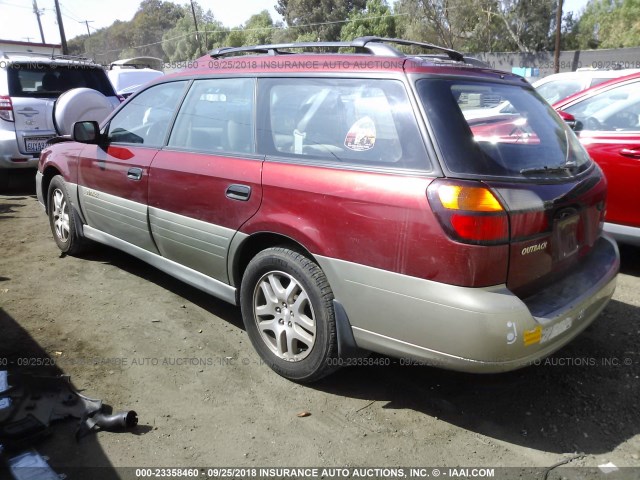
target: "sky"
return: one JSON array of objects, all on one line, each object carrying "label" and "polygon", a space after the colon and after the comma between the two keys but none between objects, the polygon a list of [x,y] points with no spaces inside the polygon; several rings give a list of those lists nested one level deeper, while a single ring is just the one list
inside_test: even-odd
[{"label": "sky", "polygon": [[[110,25],[116,20],[127,21],[132,19],[139,5],[139,0],[59,0],[65,32],[67,39],[87,33],[87,20],[90,32]],[[41,41],[36,15],[33,12],[33,0],[0,0],[0,39],[37,42]],[[197,0],[205,11],[210,9],[217,20],[221,21],[225,26],[232,27],[241,25],[252,15],[266,9],[276,21],[281,19],[273,7],[278,0],[235,0],[231,2],[227,0]],[[54,0],[37,0],[38,10],[43,11],[41,18],[46,43],[60,44],[60,37],[55,14]],[[565,0],[563,12],[583,10],[588,0]],[[187,0],[173,2],[183,5]],[[233,8],[229,8],[229,3],[233,4]]]}]

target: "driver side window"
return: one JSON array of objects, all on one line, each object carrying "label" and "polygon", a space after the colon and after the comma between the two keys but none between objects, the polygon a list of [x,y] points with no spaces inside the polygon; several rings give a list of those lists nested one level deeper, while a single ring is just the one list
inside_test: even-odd
[{"label": "driver side window", "polygon": [[179,102],[182,98],[187,82],[179,81],[154,86],[134,97],[117,113],[111,121],[108,128],[108,142],[116,144],[137,144],[152,147],[161,147],[164,143],[172,120]]}]

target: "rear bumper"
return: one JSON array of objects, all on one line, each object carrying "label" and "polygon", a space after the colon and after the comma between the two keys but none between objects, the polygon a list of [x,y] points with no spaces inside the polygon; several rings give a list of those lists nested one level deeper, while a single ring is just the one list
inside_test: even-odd
[{"label": "rear bumper", "polygon": [[604,223],[604,230],[608,233],[620,243],[628,244],[638,246],[640,246],[640,228],[618,224],[612,223]]},{"label": "rear bumper", "polygon": [[10,169],[33,168],[37,168],[39,159],[39,154],[24,154],[19,151],[16,138],[16,132],[11,130],[4,130],[0,129],[0,169]]},{"label": "rear bumper", "polygon": [[485,288],[470,288],[447,285],[324,257],[317,258],[328,278],[338,302],[343,305],[350,322],[357,345],[362,348],[424,364],[461,371],[487,373],[507,371],[531,365],[554,352],[573,339],[594,321],[613,295],[619,264],[619,254],[614,240],[602,237],[589,256],[576,271],[531,298],[521,300],[503,285]]}]

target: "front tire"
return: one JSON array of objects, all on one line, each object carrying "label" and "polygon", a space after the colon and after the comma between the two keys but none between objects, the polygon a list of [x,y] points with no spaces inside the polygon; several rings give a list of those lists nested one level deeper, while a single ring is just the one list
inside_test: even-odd
[{"label": "front tire", "polygon": [[58,175],[51,180],[48,191],[48,211],[49,221],[53,237],[58,247],[63,253],[71,255],[76,255],[85,250],[88,244],[88,240],[81,235],[81,226],[79,216],[71,204],[69,194],[62,176]]},{"label": "front tire", "polygon": [[329,374],[337,368],[337,341],[333,300],[334,296],[324,273],[317,264],[308,258],[290,249],[277,247],[264,250],[255,256],[248,265],[242,280],[240,295],[240,301],[245,328],[254,347],[262,359],[279,375],[297,382],[313,382]]}]

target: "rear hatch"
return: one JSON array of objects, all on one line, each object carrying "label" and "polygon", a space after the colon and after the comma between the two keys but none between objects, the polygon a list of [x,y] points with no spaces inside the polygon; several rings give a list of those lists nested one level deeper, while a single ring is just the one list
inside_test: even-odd
[{"label": "rear hatch", "polygon": [[[572,131],[532,88],[515,79],[510,81],[465,79],[460,77],[419,79],[416,84],[437,144],[447,178],[436,181],[429,191],[432,205],[444,206],[439,217],[445,228],[457,241],[488,246],[509,244],[509,260],[505,281],[510,290],[522,298],[530,296],[567,275],[594,247],[602,231],[606,196],[606,182],[599,168],[592,162]],[[449,191],[455,187],[462,197],[451,203]],[[495,107],[496,96],[500,98],[499,108]],[[468,198],[483,198],[480,203]]]},{"label": "rear hatch", "polygon": [[119,103],[105,72],[101,68],[80,64],[46,62],[33,60],[28,62],[13,62],[7,68],[9,93],[13,105],[17,140],[20,152],[24,154],[36,154],[40,152],[48,139],[57,136],[53,118],[55,102],[62,93],[73,88],[84,87],[91,88],[98,91],[109,98],[115,106]]}]

